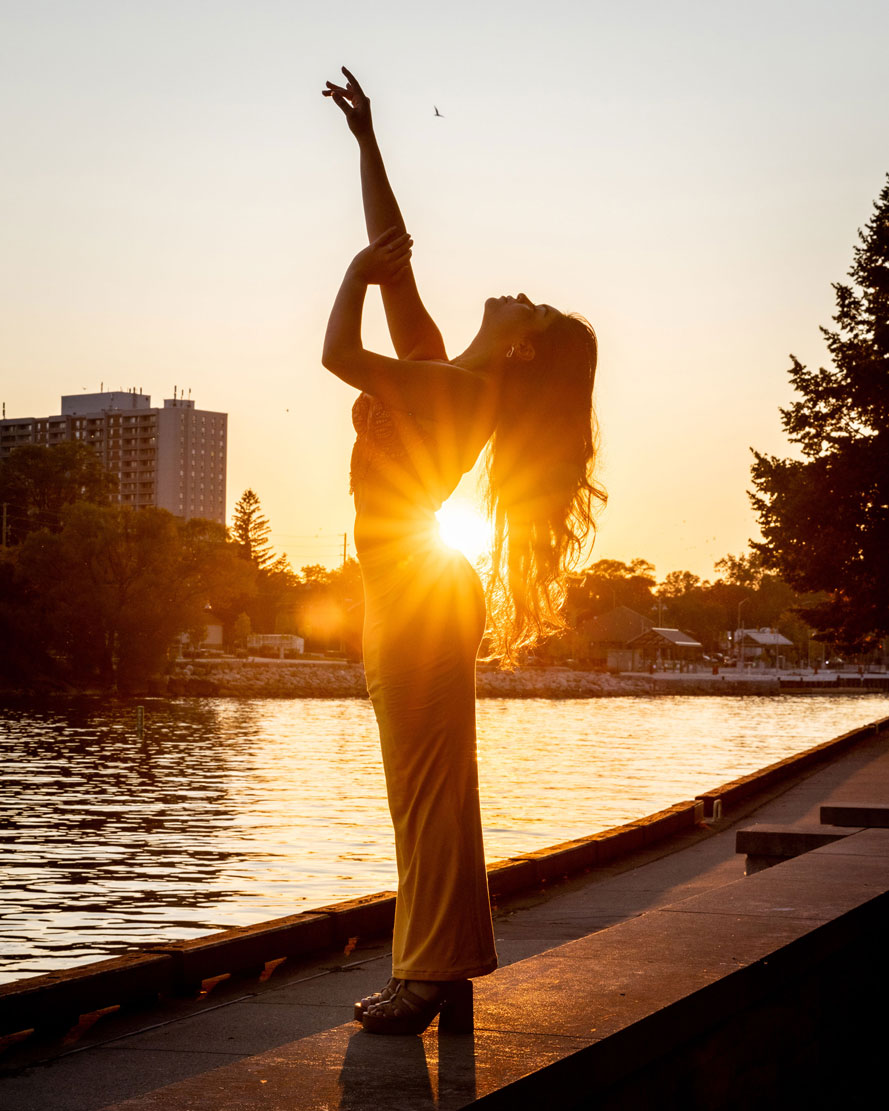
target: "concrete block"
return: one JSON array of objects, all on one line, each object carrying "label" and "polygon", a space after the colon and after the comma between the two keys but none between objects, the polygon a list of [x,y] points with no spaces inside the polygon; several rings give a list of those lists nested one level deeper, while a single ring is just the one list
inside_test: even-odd
[{"label": "concrete block", "polygon": [[332,933],[329,915],[320,913],[308,913],[279,918],[247,927],[238,927],[193,939],[162,943],[150,947],[151,952],[167,954],[173,963],[176,991],[191,990],[205,979],[229,973],[236,974],[261,970],[267,961],[290,956],[306,954],[330,945]]},{"label": "concrete block", "polygon": [[538,874],[534,858],[523,857],[494,862],[487,867],[488,881],[491,898],[495,900],[521,891],[533,889],[538,882]]},{"label": "concrete block", "polygon": [[756,856],[775,858],[775,862],[798,856],[848,836],[853,832],[861,832],[860,828],[845,828],[827,825],[814,825],[808,826],[788,825],[756,824],[736,832],[736,852]]},{"label": "concrete block", "polygon": [[544,884],[593,867],[598,861],[598,844],[594,839],[586,838],[557,845],[528,855],[528,859],[534,861],[537,883]]},{"label": "concrete block", "polygon": [[844,803],[825,805],[821,807],[820,814],[822,823],[840,826],[852,826],[874,828],[889,828],[889,805],[866,803]]},{"label": "concrete block", "polygon": [[592,836],[591,840],[597,842],[597,860],[598,864],[605,864],[643,848],[645,841],[644,828],[631,822],[630,824],[606,830]]},{"label": "concrete block", "polygon": [[158,994],[173,991],[175,970],[173,960],[168,956],[139,952],[46,975],[0,984],[0,1033],[12,1033],[27,1029],[64,1029],[76,1023],[80,1015],[111,1006],[154,1000]]},{"label": "concrete block", "polygon": [[330,915],[333,944],[337,946],[344,945],[353,937],[375,937],[390,934],[394,924],[395,900],[395,892],[383,892],[313,909],[313,913]]}]

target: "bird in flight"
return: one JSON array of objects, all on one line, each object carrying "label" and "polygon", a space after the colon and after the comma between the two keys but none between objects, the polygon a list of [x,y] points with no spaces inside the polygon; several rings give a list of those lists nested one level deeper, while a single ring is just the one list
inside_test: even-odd
[{"label": "bird in flight", "polygon": [[441,118],[445,118],[435,105],[434,106],[434,113],[435,117]]}]

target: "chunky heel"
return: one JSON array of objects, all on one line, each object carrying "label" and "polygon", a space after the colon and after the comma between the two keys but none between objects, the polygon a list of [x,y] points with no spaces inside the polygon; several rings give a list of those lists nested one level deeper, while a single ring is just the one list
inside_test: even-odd
[{"label": "chunky heel", "polygon": [[364,1028],[368,1033],[398,1035],[421,1034],[439,1014],[439,1031],[449,1033],[470,1033],[473,1029],[473,996],[471,980],[440,982],[436,983],[436,994],[430,998],[421,997],[408,988],[405,981],[397,981],[397,987],[389,999],[368,1007],[361,1019]]},{"label": "chunky heel", "polygon": [[442,1004],[439,1017],[439,1032],[458,1034],[472,1033],[474,1029],[473,1000],[473,985],[471,980],[463,980],[447,985],[446,995]]}]

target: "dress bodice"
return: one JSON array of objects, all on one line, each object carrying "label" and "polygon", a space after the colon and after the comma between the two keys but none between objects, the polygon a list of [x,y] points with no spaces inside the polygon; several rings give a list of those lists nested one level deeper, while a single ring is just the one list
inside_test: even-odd
[{"label": "dress bodice", "polygon": [[359,553],[383,541],[411,542],[437,528],[434,515],[455,488],[464,470],[456,448],[456,435],[448,436],[444,425],[402,410],[390,409],[375,397],[362,392],[353,405],[352,418],[356,438],[351,457],[350,490],[355,495],[356,513],[355,538]]}]

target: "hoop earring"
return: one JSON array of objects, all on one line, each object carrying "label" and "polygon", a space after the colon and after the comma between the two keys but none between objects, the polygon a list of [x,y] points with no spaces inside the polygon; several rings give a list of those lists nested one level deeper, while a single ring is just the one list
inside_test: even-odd
[{"label": "hoop earring", "polygon": [[512,358],[515,352],[514,346],[511,346],[506,354],[506,358],[508,359]]}]

